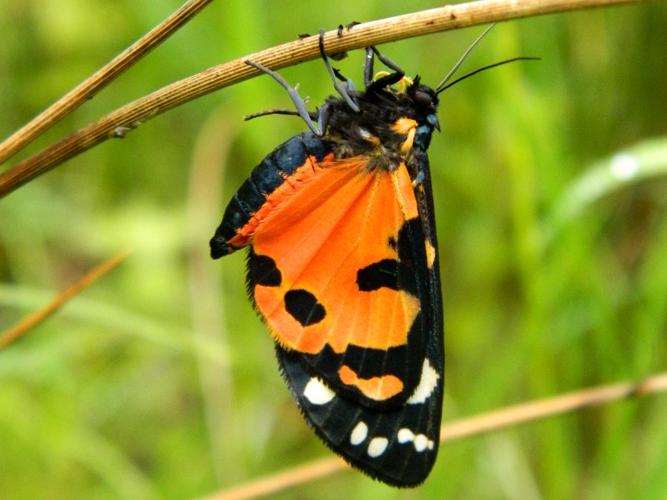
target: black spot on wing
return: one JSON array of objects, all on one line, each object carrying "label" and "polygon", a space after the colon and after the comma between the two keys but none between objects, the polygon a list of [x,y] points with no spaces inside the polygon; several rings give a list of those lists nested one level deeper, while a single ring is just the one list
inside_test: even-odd
[{"label": "black spot on wing", "polygon": [[394,290],[398,290],[399,272],[399,264],[396,260],[390,259],[385,259],[358,270],[357,275],[357,285],[360,291],[372,291],[377,290],[382,287],[386,287]]},{"label": "black spot on wing", "polygon": [[309,291],[301,289],[287,291],[284,298],[286,310],[291,315],[304,327],[317,323],[323,320],[326,315],[325,308],[318,302],[316,297]]},{"label": "black spot on wing", "polygon": [[249,288],[254,288],[254,286],[259,285],[271,287],[275,287],[280,285],[282,280],[281,272],[277,267],[275,261],[269,256],[255,254],[251,247],[248,257],[247,279]]},{"label": "black spot on wing", "polygon": [[398,260],[392,259],[384,259],[369,265],[357,271],[357,286],[360,291],[373,291],[384,287],[396,290],[404,290],[413,295],[418,296],[415,284],[416,278],[416,273],[420,272],[420,265],[426,263],[426,257],[423,244],[424,238],[421,228],[421,223],[417,217],[406,221],[399,230],[398,239],[389,238],[388,245],[398,253]]},{"label": "black spot on wing", "polygon": [[423,259],[425,263],[425,253],[422,248],[424,239],[421,222],[417,217],[404,222],[399,231],[398,240],[396,249],[398,253],[400,262],[407,266],[414,268],[417,262]]},{"label": "black spot on wing", "polygon": [[398,254],[398,260],[400,264],[398,272],[399,276],[399,289],[407,292],[416,297],[421,297],[418,283],[423,282],[427,277],[423,274],[426,270],[426,258],[424,240],[424,235],[421,222],[419,218],[407,219],[399,231],[398,238],[396,245],[396,250]]}]

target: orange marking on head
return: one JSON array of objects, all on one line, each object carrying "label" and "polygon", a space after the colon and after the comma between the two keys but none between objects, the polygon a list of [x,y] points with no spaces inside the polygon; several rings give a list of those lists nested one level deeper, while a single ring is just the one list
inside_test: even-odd
[{"label": "orange marking on head", "polygon": [[407,139],[401,144],[401,149],[400,147],[401,152],[404,156],[408,154],[412,148],[414,141],[414,140],[416,133],[416,128],[411,128],[413,129],[410,129],[407,135]]},{"label": "orange marking on head", "polygon": [[398,119],[395,123],[391,125],[392,130],[397,133],[403,135],[407,135],[411,129],[415,129],[417,127],[417,123],[414,119],[403,117]]},{"label": "orange marking on head", "polygon": [[[256,305],[266,321],[273,336],[284,347],[315,355],[328,343],[336,353],[343,353],[349,345],[380,349],[404,345],[411,327],[420,309],[420,299],[406,292],[385,287],[371,291],[360,291],[356,282],[358,270],[385,259],[398,259],[397,251],[388,242],[397,240],[400,229],[407,219],[417,217],[417,207],[408,172],[404,165],[393,171],[367,169],[367,158],[350,158],[317,166],[315,175],[308,176],[299,189],[286,191],[277,206],[264,217],[260,209],[252,243],[255,253],[272,257],[283,278],[279,286],[255,286],[253,293]],[[286,292],[297,289],[309,290],[327,312],[319,322],[303,326],[287,311],[284,299]]]},{"label": "orange marking on head", "polygon": [[365,379],[358,377],[357,373],[348,366],[344,364],[339,370],[339,379],[346,385],[351,385],[356,387],[367,397],[379,401],[384,401],[400,393],[403,389],[403,383],[399,378],[393,375],[386,375]]},{"label": "orange marking on head", "polygon": [[414,119],[402,117],[398,119],[391,127],[394,132],[406,136],[406,140],[402,143],[400,148],[401,152],[404,156],[407,155],[412,148],[416,133],[417,123]]}]

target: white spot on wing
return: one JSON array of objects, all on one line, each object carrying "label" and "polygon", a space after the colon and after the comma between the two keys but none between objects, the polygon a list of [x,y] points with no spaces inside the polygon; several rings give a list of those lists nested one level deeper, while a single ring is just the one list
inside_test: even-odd
[{"label": "white spot on wing", "polygon": [[419,434],[415,436],[414,441],[414,445],[415,449],[417,452],[421,452],[425,450],[427,448],[428,444],[428,438],[423,434]]},{"label": "white spot on wing", "polygon": [[431,450],[434,449],[434,441],[430,439],[424,434],[417,434],[415,435],[413,431],[407,428],[401,428],[397,434],[397,439],[399,443],[404,444],[412,442],[417,452],[422,452],[427,449]]},{"label": "white spot on wing", "polygon": [[379,456],[383,454],[387,447],[388,443],[388,439],[384,437],[374,437],[370,442],[368,446],[367,453],[369,456],[374,458]]},{"label": "white spot on wing", "polygon": [[419,404],[424,403],[433,392],[437,386],[437,382],[440,376],[430,365],[428,358],[424,359],[420,381],[413,393],[407,401],[408,404]]},{"label": "white spot on wing", "polygon": [[360,444],[366,439],[368,432],[368,427],[363,421],[359,421],[352,431],[350,437],[350,443],[355,446]]},{"label": "white spot on wing", "polygon": [[413,441],[414,437],[414,434],[410,429],[406,428],[402,428],[398,431],[397,438],[400,444],[401,443],[405,443]]},{"label": "white spot on wing", "polygon": [[303,395],[311,404],[318,405],[322,405],[328,403],[335,397],[335,393],[320,380],[314,377],[309,380],[304,389]]}]

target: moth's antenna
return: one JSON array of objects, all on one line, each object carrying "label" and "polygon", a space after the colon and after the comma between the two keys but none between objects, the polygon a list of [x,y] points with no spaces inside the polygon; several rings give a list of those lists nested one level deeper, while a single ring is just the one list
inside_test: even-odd
[{"label": "moth's antenna", "polygon": [[484,32],[480,34],[466,50],[455,64],[442,80],[435,88],[436,94],[440,93],[443,88],[452,77],[467,58],[471,52],[482,39],[494,28],[496,24],[494,23],[487,28]]},{"label": "moth's antenna", "polygon": [[538,57],[529,57],[521,56],[502,61],[479,68],[463,76],[458,78],[452,82],[444,86],[440,85],[436,91],[436,94],[439,94],[445,90],[458,83],[474,75],[486,70],[506,64],[513,62],[524,60],[542,60]]},{"label": "moth's antenna", "polygon": [[298,111],[288,109],[280,108],[274,108],[276,109],[271,109],[244,115],[243,120],[248,121],[260,117],[271,115],[286,115],[301,116]]}]

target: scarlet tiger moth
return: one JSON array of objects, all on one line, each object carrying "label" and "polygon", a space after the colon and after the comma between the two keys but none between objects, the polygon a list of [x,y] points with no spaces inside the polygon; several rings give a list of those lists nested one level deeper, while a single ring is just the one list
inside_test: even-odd
[{"label": "scarlet tiger moth", "polygon": [[[433,131],[438,129],[438,93],[481,70],[523,58],[517,58],[485,67],[447,84],[450,77],[487,30],[471,46],[435,90],[421,83],[417,75],[401,93],[391,86],[406,80],[403,71],[372,47],[366,48],[365,90],[359,93],[329,63],[320,31],[320,53],[340,97],[330,96],[319,110],[308,112],[304,102],[280,75],[252,61],[245,62],[272,76],[288,91],[297,111],[281,110],[257,114],[298,114],[311,129],[282,143],[256,167],[231,200],[210,243],[212,258],[218,258],[248,245],[247,288],[251,300],[273,336],[280,369],[303,415],[326,445],[363,472],[390,485],[404,487],[420,485],[430,472],[438,452],[444,375],[442,304],[432,192],[427,152]],[[373,63],[376,56],[393,71],[373,81]]]}]

